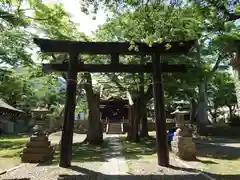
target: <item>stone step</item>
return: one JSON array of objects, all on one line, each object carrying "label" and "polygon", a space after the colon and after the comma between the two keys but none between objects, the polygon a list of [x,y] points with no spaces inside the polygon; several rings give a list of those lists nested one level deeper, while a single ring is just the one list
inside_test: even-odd
[{"label": "stone step", "polygon": [[122,132],[122,128],[121,123],[108,123],[108,125],[107,132],[105,133],[110,134],[121,134]]},{"label": "stone step", "polygon": [[120,129],[121,131],[121,126],[117,127],[109,126],[109,129]]},{"label": "stone step", "polygon": [[51,161],[53,158],[53,153],[45,154],[29,153],[23,153],[22,152],[21,157],[22,162],[34,163],[38,163],[42,162]]},{"label": "stone step", "polygon": [[30,141],[48,141],[48,137],[46,135],[36,136],[34,135],[30,137]]},{"label": "stone step", "polygon": [[121,129],[109,129],[108,132],[121,132]]},{"label": "stone step", "polygon": [[51,146],[44,148],[39,148],[35,147],[37,148],[32,148],[26,147],[23,149],[23,153],[34,153],[32,154],[37,153],[35,154],[41,153],[45,154],[46,153],[52,153],[53,151],[53,147]]},{"label": "stone step", "polygon": [[107,134],[122,134],[122,132],[117,131],[119,132],[114,132],[110,131],[112,132],[107,132]]}]

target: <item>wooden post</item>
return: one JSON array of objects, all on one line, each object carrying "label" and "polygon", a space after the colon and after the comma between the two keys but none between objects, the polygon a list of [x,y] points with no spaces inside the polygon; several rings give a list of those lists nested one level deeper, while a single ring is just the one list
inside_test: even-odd
[{"label": "wooden post", "polygon": [[71,166],[72,150],[73,132],[75,116],[76,91],[77,79],[77,73],[78,57],[78,53],[70,53],[70,58],[68,70],[67,81],[66,100],[65,104],[64,121],[61,140],[60,158],[60,162],[59,166],[64,168],[69,167]]},{"label": "wooden post", "polygon": [[161,166],[167,167],[169,164],[169,154],[167,141],[166,122],[165,108],[164,99],[164,91],[162,79],[162,74],[160,66],[160,54],[154,54],[152,57],[153,73],[152,71],[153,82],[153,86],[154,106],[155,117],[156,133],[156,142],[157,148],[158,164]]},{"label": "wooden post", "polygon": [[[144,121],[143,117],[144,118],[143,116],[145,115],[142,113],[146,111],[146,109],[142,109],[147,107],[144,105],[142,105],[143,100],[144,96],[144,72],[140,72],[142,73],[139,73],[139,78],[140,84],[139,88],[140,92],[140,101],[141,101],[139,105],[140,114],[139,119],[140,117],[138,127],[141,123],[141,127],[140,125],[141,128],[139,128],[140,132],[141,132],[142,132],[143,126],[143,124],[146,125],[142,122]],[[142,54],[140,64],[142,64],[143,66],[144,62],[144,57]],[[140,134],[141,137],[141,133]]]}]

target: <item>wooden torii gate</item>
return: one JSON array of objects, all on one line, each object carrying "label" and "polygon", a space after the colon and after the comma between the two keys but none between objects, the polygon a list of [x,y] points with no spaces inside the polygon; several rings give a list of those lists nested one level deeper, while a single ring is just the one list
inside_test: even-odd
[{"label": "wooden torii gate", "polygon": [[[97,72],[115,72],[138,73],[143,72],[148,73],[152,73],[153,85],[154,106],[155,110],[156,136],[156,140],[158,160],[158,164],[161,166],[169,166],[169,156],[166,131],[166,121],[164,99],[164,92],[162,78],[162,73],[169,72],[185,72],[187,67],[183,64],[177,65],[172,65],[160,62],[160,54],[186,54],[195,43],[195,40],[188,41],[168,42],[160,44],[153,44],[151,47],[144,43],[135,43],[138,49],[137,51],[129,50],[130,44],[129,42],[82,42],[62,40],[55,40],[34,38],[34,41],[40,48],[43,53],[68,53],[70,57],[68,63],[60,64],[43,64],[44,71],[67,71],[67,84],[65,108],[63,129],[61,141],[60,164],[61,167],[67,167],[71,166],[72,152],[72,143],[73,137],[74,119],[76,95],[76,88],[77,72],[88,72],[92,73]],[[82,54],[92,54],[111,55],[111,64],[85,64],[79,60],[78,56]],[[150,55],[152,58],[152,63],[144,64],[121,64],[119,61],[119,55]],[[171,48],[169,49],[165,48],[170,44]]]}]

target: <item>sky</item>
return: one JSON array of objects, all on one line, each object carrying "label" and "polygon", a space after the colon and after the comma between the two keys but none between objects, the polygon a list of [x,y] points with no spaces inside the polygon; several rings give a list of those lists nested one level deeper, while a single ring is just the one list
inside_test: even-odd
[{"label": "sky", "polygon": [[81,12],[79,0],[44,0],[48,3],[54,3],[58,2],[63,3],[64,6],[66,10],[72,17],[71,21],[72,20],[75,24],[76,23],[80,25],[78,27],[80,31],[85,33],[87,35],[91,35],[93,31],[97,30],[98,26],[102,24],[106,21],[106,15],[103,10],[102,12],[101,9],[96,16],[96,20],[93,20],[91,16],[88,16],[82,12]]}]

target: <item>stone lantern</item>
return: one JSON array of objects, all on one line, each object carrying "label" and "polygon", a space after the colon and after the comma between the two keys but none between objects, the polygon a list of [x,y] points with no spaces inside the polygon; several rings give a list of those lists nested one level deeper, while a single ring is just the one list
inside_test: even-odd
[{"label": "stone lantern", "polygon": [[42,162],[51,161],[53,158],[54,152],[53,147],[52,147],[47,135],[45,134],[44,129],[44,124],[45,120],[44,119],[47,113],[49,112],[48,109],[42,108],[32,109],[32,115],[35,120],[36,124],[33,129],[35,131],[34,132],[26,146],[23,150],[22,156],[21,157],[23,162],[38,163]]},{"label": "stone lantern", "polygon": [[188,125],[188,121],[185,120],[184,117],[185,114],[190,113],[187,111],[179,111],[178,109],[172,113],[170,113],[175,115],[177,129],[175,133],[171,144],[172,146],[172,152],[177,155],[180,159],[187,160],[192,160],[196,159],[196,148],[195,143],[192,137],[192,131],[189,124]]}]

